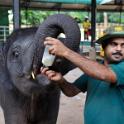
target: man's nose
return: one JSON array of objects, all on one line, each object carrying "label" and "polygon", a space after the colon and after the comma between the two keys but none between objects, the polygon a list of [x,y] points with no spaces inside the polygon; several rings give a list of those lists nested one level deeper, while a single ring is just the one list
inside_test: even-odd
[{"label": "man's nose", "polygon": [[121,46],[119,45],[117,45],[116,48],[117,51],[121,51]]}]

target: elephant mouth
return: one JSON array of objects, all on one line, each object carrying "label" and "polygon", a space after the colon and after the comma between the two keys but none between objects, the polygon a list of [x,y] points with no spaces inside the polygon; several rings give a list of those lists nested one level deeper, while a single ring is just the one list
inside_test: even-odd
[{"label": "elephant mouth", "polygon": [[[29,80],[35,80],[37,75],[33,72],[35,71],[31,71],[31,73],[27,74],[24,75],[25,78]],[[22,77],[22,76],[21,75],[21,77]]]},{"label": "elephant mouth", "polygon": [[[28,79],[34,81],[38,81],[40,79],[44,80],[42,79],[47,78],[48,79],[46,76],[41,73],[41,67],[45,68],[43,67],[45,67],[40,61],[41,59],[42,61],[42,57],[40,57],[40,60],[38,60],[38,64],[36,61],[36,64],[34,60],[32,63],[32,66],[30,71],[29,76],[27,76]],[[61,66],[62,58],[56,57],[56,58],[53,63],[53,65],[48,67],[50,70],[54,70],[55,71],[60,72],[59,66],[60,67]],[[41,83],[41,80],[40,81]]]},{"label": "elephant mouth", "polygon": [[32,69],[31,72],[30,76],[32,80],[36,80],[37,78],[37,76],[42,75],[40,71],[40,70],[42,66],[43,65],[41,65],[37,66],[37,67]]},{"label": "elephant mouth", "polygon": [[30,76],[30,81],[34,82],[36,84],[41,86],[45,86],[49,85],[51,81],[46,77],[48,76],[46,76],[42,74],[41,74],[40,70],[42,65],[41,66],[37,66],[39,67],[35,70],[32,70]]},{"label": "elephant mouth", "polygon": [[34,82],[34,81],[38,79],[36,78],[40,75],[42,75],[40,71],[41,67],[43,66],[42,63],[38,64],[39,63],[35,64],[37,63],[34,64],[34,60],[32,63],[32,67],[31,65],[29,72],[28,70],[27,74],[24,74],[26,79],[27,79]]}]

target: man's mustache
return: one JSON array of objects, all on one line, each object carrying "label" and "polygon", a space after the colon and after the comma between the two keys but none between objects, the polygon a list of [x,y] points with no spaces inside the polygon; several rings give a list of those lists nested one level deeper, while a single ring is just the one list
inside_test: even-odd
[{"label": "man's mustache", "polygon": [[118,55],[123,56],[122,53],[118,52],[111,54],[114,55]]}]

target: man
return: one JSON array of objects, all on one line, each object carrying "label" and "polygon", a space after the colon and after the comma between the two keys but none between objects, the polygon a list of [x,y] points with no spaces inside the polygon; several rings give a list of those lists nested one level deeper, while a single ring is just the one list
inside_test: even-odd
[{"label": "man", "polygon": [[89,40],[90,32],[91,28],[91,24],[88,17],[86,16],[82,24],[84,31],[84,40]]},{"label": "man", "polygon": [[51,80],[55,81],[60,87],[65,95],[70,96],[74,96],[81,92],[87,92],[87,93],[84,112],[84,120],[85,124],[124,124],[124,32],[114,32],[105,35],[97,41],[97,42],[101,44],[105,52],[104,61],[100,63],[88,59],[71,50],[65,46],[59,41],[56,39],[48,37],[45,41],[45,45],[50,44],[51,46],[49,50],[50,53],[59,56],[64,57],[73,63],[82,70],[85,74],[83,75],[72,84],[68,82],[64,79],[60,73],[54,71],[47,68],[43,68],[41,69],[41,73],[46,75]]}]

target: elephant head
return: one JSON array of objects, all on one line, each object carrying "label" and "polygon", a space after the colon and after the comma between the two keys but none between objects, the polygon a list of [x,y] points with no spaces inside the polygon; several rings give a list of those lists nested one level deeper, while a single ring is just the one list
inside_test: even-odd
[{"label": "elephant head", "polygon": [[[50,37],[58,38],[58,37],[60,33],[64,33],[65,34],[65,38],[61,40],[66,46],[75,51],[78,51],[79,47],[80,37],[80,31],[78,26],[74,19],[73,19],[69,16],[61,14],[57,14],[49,17],[38,27],[40,28],[32,28],[20,29],[13,32],[8,39],[7,42],[4,47],[5,63],[5,67],[7,71],[9,79],[12,85],[16,87],[18,91],[19,89],[23,94],[30,95],[34,92],[38,93],[44,91],[45,87],[49,85],[50,84],[50,80],[49,80],[43,75],[39,74],[40,67],[42,66],[41,60],[42,60],[43,53],[44,49],[44,43],[43,45],[44,39],[48,36],[52,36]],[[56,59],[52,67],[49,67],[57,71],[60,71],[63,75],[69,71],[70,70],[74,68],[74,65],[65,59],[63,58],[56,57]],[[35,79],[33,79],[32,74],[35,75]]]}]

